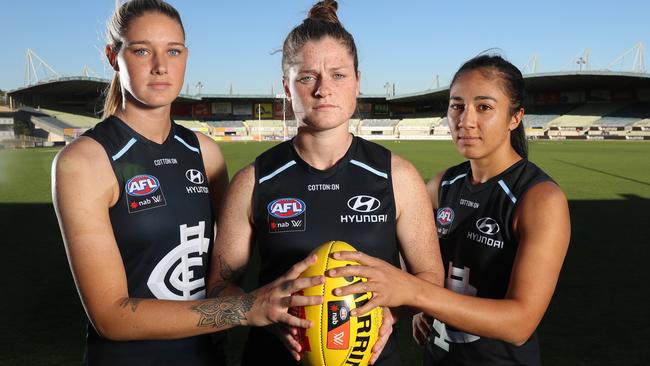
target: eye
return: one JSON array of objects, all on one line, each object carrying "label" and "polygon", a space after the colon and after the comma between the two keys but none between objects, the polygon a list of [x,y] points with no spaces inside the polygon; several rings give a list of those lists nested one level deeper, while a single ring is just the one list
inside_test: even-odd
[{"label": "eye", "polygon": [[340,73],[335,73],[333,76],[334,79],[337,80],[341,80],[345,78],[346,76]]},{"label": "eye", "polygon": [[464,104],[457,103],[453,103],[449,105],[449,109],[453,111],[460,111],[464,110]]},{"label": "eye", "polygon": [[311,82],[315,80],[315,77],[311,75],[305,75],[307,76],[303,76],[297,79],[298,82],[305,84]]},{"label": "eye", "polygon": [[492,106],[485,104],[481,104],[477,106],[477,109],[482,112],[485,112],[493,109]]},{"label": "eye", "polygon": [[168,54],[171,56],[179,56],[184,52],[180,49],[170,49],[169,51],[168,49]]},{"label": "eye", "polygon": [[131,51],[137,56],[145,56],[149,54],[150,52],[148,49],[144,48],[138,48]]}]

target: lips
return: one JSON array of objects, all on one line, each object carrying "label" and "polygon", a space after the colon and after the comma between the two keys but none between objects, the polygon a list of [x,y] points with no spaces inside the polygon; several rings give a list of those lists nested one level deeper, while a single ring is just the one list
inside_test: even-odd
[{"label": "lips", "polygon": [[320,104],[316,106],[313,108],[316,110],[324,110],[336,108],[336,106],[332,104]]},{"label": "lips", "polygon": [[163,90],[169,88],[171,85],[171,83],[165,82],[155,82],[147,84],[147,86],[155,90]]}]

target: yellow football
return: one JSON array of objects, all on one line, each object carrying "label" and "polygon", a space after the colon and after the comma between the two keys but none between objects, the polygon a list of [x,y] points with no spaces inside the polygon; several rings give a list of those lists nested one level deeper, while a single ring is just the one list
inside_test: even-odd
[{"label": "yellow football", "polygon": [[[311,320],[313,327],[299,330],[298,340],[302,347],[301,363],[306,366],[322,366],[367,365],[371,355],[371,351],[377,339],[382,319],[381,308],[375,308],[370,312],[361,316],[355,317],[350,316],[350,311],[363,305],[373,296],[371,292],[342,296],[335,296],[332,290],[357,282],[365,282],[366,278],[352,277],[326,277],[325,283],[305,289],[301,292],[307,296],[324,296],[324,304],[292,308],[292,313],[299,317]],[[303,277],[324,275],[327,270],[348,265],[356,265],[356,262],[334,260],[331,256],[332,252],[343,251],[357,251],[354,247],[347,243],[339,241],[330,241],[320,246],[313,252],[318,258],[316,262],[300,275]]]}]

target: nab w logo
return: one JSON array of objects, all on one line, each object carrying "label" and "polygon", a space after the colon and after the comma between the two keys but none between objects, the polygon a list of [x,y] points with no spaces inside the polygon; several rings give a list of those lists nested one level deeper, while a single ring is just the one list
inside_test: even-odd
[{"label": "nab w logo", "polygon": [[333,338],[333,343],[337,345],[342,346],[345,344],[345,333],[343,332],[338,332],[340,333],[336,333]]},{"label": "nab w logo", "polygon": [[347,201],[347,206],[351,209],[358,212],[367,213],[377,210],[381,204],[378,199],[371,196],[365,195],[359,195],[351,198]]},{"label": "nab w logo", "polygon": [[197,226],[190,227],[183,225],[179,226],[181,242],[160,260],[150,275],[147,284],[150,290],[158,299],[175,300],[190,300],[205,298],[205,280],[201,273],[195,274],[193,269],[199,268],[204,266],[203,260],[207,252],[210,241],[205,235],[205,221],[200,221]]}]

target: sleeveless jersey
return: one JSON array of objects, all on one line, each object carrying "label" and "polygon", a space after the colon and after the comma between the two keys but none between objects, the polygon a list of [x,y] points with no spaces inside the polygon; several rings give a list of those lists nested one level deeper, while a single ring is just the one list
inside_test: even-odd
[{"label": "sleeveless jersey", "polygon": [[[126,273],[129,295],[133,298],[153,298],[171,300],[189,300],[205,298],[206,289],[205,281],[213,238],[214,217],[199,142],[194,132],[172,122],[169,137],[160,145],[143,137],[118,118],[111,116],[84,134],[104,146],[120,188],[119,200],[109,210],[110,220]],[[105,339],[89,323],[86,350],[86,363],[90,365],[216,365],[216,348],[209,335],[173,340],[139,341],[118,342]]]},{"label": "sleeveless jersey", "polygon": [[[255,162],[255,182],[253,206],[254,232],[261,259],[259,286],[266,284],[286,273],[293,264],[303,259],[313,250],[327,241],[336,240],[348,242],[358,250],[398,266],[398,248],[396,236],[396,214],[391,175],[391,152],[376,144],[354,137],[351,145],[344,157],[328,170],[316,170],[299,157],[290,141],[279,144],[258,157]],[[276,336],[264,329],[251,328],[245,351],[243,365],[256,365],[271,361],[275,364],[297,365]],[[399,364],[399,356],[394,332],[376,365],[390,365]]]},{"label": "sleeveless jersey", "polygon": [[[514,261],[519,244],[512,227],[512,221],[518,202],[528,189],[540,182],[553,180],[527,159],[522,159],[500,174],[481,184],[472,185],[470,178],[472,173],[470,163],[466,162],[448,169],[443,176],[438,191],[438,208],[436,212],[437,231],[446,275],[445,287],[457,293],[484,298],[503,299],[506,294]],[[435,319],[433,325],[434,331],[425,356],[425,365],[541,365],[536,332],[526,343],[519,347],[499,340],[481,337],[460,331]]]}]

